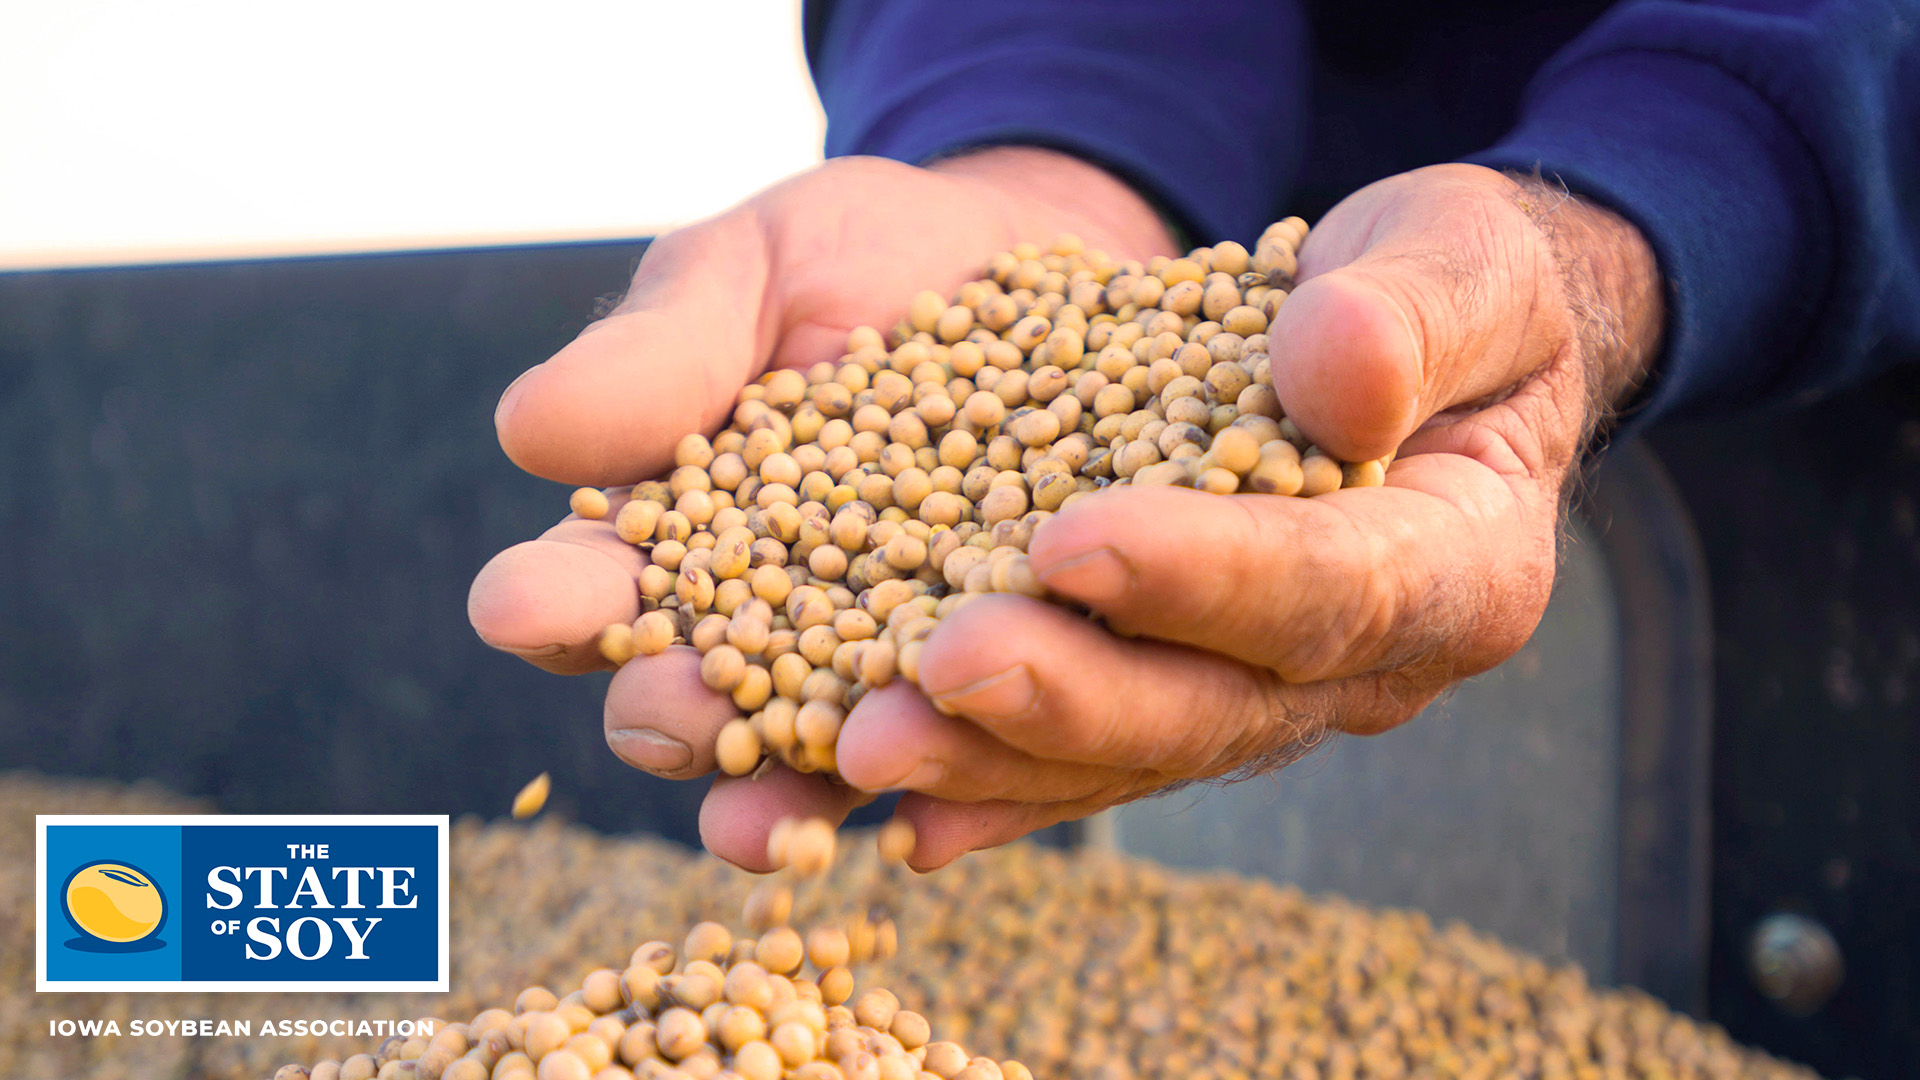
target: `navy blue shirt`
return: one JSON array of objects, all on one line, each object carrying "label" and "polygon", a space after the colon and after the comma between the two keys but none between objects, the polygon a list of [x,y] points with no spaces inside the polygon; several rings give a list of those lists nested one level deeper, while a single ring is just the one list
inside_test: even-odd
[{"label": "navy blue shirt", "polygon": [[1532,3],[1233,0],[813,0],[805,12],[807,52],[828,118],[827,154],[870,154],[917,162],[971,146],[1022,142],[1066,149],[1110,167],[1168,210],[1198,241],[1253,238],[1268,220],[1298,211],[1311,219],[1347,191],[1394,172],[1452,159],[1545,173],[1635,222],[1652,245],[1668,288],[1664,351],[1639,418],[1803,402],[1897,361],[1920,358],[1920,0],[1686,3],[1664,0],[1544,7]]}]

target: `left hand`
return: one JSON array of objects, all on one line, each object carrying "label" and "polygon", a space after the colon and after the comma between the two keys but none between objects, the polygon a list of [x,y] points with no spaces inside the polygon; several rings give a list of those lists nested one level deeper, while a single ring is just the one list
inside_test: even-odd
[{"label": "left hand", "polygon": [[[509,386],[495,415],[503,450],[528,472],[573,484],[622,485],[666,472],[677,440],[690,431],[714,432],[727,421],[741,385],[772,368],[801,368],[842,354],[851,327],[891,325],[903,312],[902,284],[950,291],[978,272],[988,255],[1027,239],[1073,232],[1095,247],[1140,258],[1173,251],[1173,240],[1151,205],[1119,178],[1066,153],[1031,147],[997,147],[948,158],[923,168],[880,159],[836,158],[774,186],[713,218],[665,235],[650,245],[619,308]],[[482,639],[549,671],[576,675],[608,667],[595,642],[602,627],[637,617],[643,552],[617,538],[611,521],[569,517],[539,537],[500,551],[477,576],[469,596],[469,617]],[[732,701],[701,683],[695,649],[678,647],[622,666],[609,685],[603,721],[608,743],[624,761],[659,776],[689,780],[714,772],[716,734],[737,713]],[[779,768],[760,778],[716,777],[700,813],[702,841],[716,854],[751,868],[766,868],[767,835],[776,820],[795,813],[840,818],[867,794],[823,777]]]},{"label": "left hand", "polygon": [[1313,230],[1301,254],[1299,282],[1270,329],[1276,389],[1287,412],[1320,446],[1348,461],[1398,452],[1383,487],[1346,489],[1309,500],[1128,486],[1081,501],[1040,527],[1029,549],[1036,570],[1054,592],[1089,605],[1124,637],[1056,607],[1008,594],[979,599],[942,622],[924,647],[920,691],[899,683],[864,697],[848,718],[836,750],[842,776],[863,790],[909,789],[899,811],[917,826],[920,869],[1194,779],[1252,774],[1287,762],[1333,731],[1371,735],[1403,723],[1450,686],[1511,656],[1534,631],[1552,589],[1561,512],[1576,463],[1603,415],[1639,381],[1656,350],[1662,318],[1658,276],[1647,243],[1624,219],[1549,188],[1474,166],[1447,164],[1392,177],[1348,197]]}]

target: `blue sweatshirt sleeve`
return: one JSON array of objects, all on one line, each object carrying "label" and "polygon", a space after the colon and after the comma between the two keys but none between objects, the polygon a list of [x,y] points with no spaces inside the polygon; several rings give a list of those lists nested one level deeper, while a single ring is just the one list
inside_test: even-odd
[{"label": "blue sweatshirt sleeve", "polygon": [[[1470,160],[1496,167],[1541,170],[1636,222],[1653,246],[1669,291],[1663,352],[1631,426],[1664,416],[1800,403],[1920,353],[1920,0],[1633,0],[1616,6],[1539,71],[1510,135]],[[1055,146],[1101,162],[1157,200],[1197,239],[1248,238],[1281,213],[1302,151],[1307,31],[1298,3],[1038,0],[809,0],[808,54],[829,119],[827,154],[869,153],[917,162],[979,144],[1024,143]]]},{"label": "blue sweatshirt sleeve", "polygon": [[963,0],[809,0],[804,18],[808,57],[828,120],[826,155],[869,154],[917,163],[973,146],[1014,143],[1055,147],[1101,163],[1153,199],[1195,238],[1250,240],[1282,213],[1278,202],[1294,181],[1290,171],[1301,156],[1306,25],[1295,2],[1171,4],[1161,0]]},{"label": "blue sweatshirt sleeve", "polygon": [[1657,417],[1803,403],[1902,359],[1920,358],[1920,1],[1686,3],[1654,0],[1618,5],[1544,67],[1532,82],[1517,127],[1496,146],[1469,159],[1489,166],[1541,170],[1635,222],[1654,249],[1669,292],[1665,343],[1650,386],[1628,422],[1635,428]]}]

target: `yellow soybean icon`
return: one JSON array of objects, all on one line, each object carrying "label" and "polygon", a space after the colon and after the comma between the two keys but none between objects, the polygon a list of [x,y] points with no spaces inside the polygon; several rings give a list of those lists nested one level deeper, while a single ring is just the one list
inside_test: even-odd
[{"label": "yellow soybean icon", "polygon": [[69,920],[81,931],[106,942],[122,944],[138,941],[153,933],[164,919],[165,905],[161,892],[148,876],[135,868],[118,862],[104,861],[89,865],[76,872],[67,883],[64,900]]}]

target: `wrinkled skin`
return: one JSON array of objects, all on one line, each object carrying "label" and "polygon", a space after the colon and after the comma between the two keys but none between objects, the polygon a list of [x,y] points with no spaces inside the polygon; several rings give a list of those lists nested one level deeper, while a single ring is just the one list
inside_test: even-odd
[{"label": "wrinkled skin", "polygon": [[[1037,529],[1029,555],[1046,585],[1104,615],[1108,628],[1018,595],[987,596],[944,620],[925,644],[920,691],[899,681],[865,697],[849,715],[837,748],[844,785],[778,768],[758,780],[717,777],[700,815],[703,840],[719,856],[764,870],[766,831],[787,814],[841,816],[877,791],[907,790],[899,811],[917,826],[919,869],[1193,779],[1246,775],[1283,763],[1330,732],[1377,733],[1402,723],[1458,680],[1502,662],[1532,634],[1551,592],[1560,512],[1574,466],[1603,411],[1637,382],[1656,348],[1662,318],[1658,277],[1644,239],[1620,218],[1539,184],[1468,165],[1443,165],[1391,177],[1350,196],[1316,225],[1300,256],[1299,283],[1270,329],[1276,389],[1287,412],[1314,441],[1350,461],[1397,453],[1384,485],[1301,499],[1129,486],[1078,502]],[[680,436],[721,427],[742,384],[766,369],[838,358],[853,325],[892,326],[916,289],[952,290],[997,250],[1069,231],[1122,259],[1176,253],[1151,207],[1104,171],[1047,150],[1001,148],[923,168],[869,159],[836,160],[652,245],[621,307],[508,388],[495,418],[503,448],[523,469],[570,484],[623,485],[664,473]],[[593,642],[601,626],[637,617],[640,552],[615,538],[609,521],[570,520],[495,557],[474,582],[469,615],[483,640],[557,673],[604,669]],[[678,779],[713,773],[713,738],[735,709],[701,684],[691,648],[633,660],[612,678],[604,716],[609,745],[632,765]]]}]

